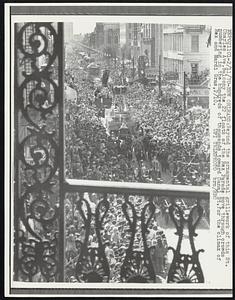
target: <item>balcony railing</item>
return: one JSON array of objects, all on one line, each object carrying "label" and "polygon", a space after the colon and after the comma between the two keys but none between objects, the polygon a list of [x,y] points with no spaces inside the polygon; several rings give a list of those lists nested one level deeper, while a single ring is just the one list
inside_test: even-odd
[{"label": "balcony railing", "polygon": [[132,194],[132,193],[140,195],[154,196],[158,195],[159,196],[176,197],[197,198],[209,200],[209,187],[205,186],[187,186],[167,184],[136,183],[134,182],[121,182],[99,181],[87,180],[67,179],[65,185],[67,191],[72,192],[87,192],[87,191],[101,193]]},{"label": "balcony railing", "polygon": [[[83,221],[85,230],[83,243],[79,241],[80,253],[77,258],[77,262],[73,269],[66,273],[75,280],[84,281],[88,280],[95,281],[142,282],[159,282],[159,278],[171,282],[204,282],[204,278],[198,255],[203,249],[196,249],[194,243],[196,235],[196,227],[200,225],[201,218],[205,218],[205,211],[208,207],[209,199],[209,188],[176,185],[135,183],[121,182],[112,182],[67,179],[65,189],[68,194],[77,193],[73,199],[73,211],[77,208],[81,215],[87,213]],[[173,258],[170,264],[161,263],[154,260],[154,247],[151,243],[150,232],[154,224],[159,223],[160,221],[165,228],[175,229],[178,236],[178,242],[175,248],[171,245],[171,241],[167,241],[169,247],[173,252]],[[119,253],[116,249],[116,260],[122,263],[117,271],[110,263],[106,250],[106,243],[111,244],[115,247],[111,237],[108,241],[103,238],[107,234],[106,225],[110,220],[109,214],[115,209],[115,213],[111,213],[112,219],[126,243],[120,243],[118,247],[123,246],[124,252]],[[91,203],[83,197],[87,192],[99,195],[95,202],[95,207],[92,213]],[[185,235],[185,229],[188,233],[188,242],[191,248],[191,253],[185,253],[182,249],[182,240]],[[118,218],[123,215],[127,228],[119,225],[124,221],[118,222]],[[96,236],[94,246],[88,243],[90,236]],[[135,241],[137,236],[141,236],[137,250]],[[93,266],[90,262],[90,268],[87,268],[87,263],[92,261],[96,262]],[[99,272],[94,271],[99,265]],[[163,215],[166,219],[162,222]],[[119,274],[113,275],[115,271]],[[205,203],[201,204],[203,199]]]},{"label": "balcony railing", "polygon": [[[65,180],[64,167],[64,109],[63,96],[64,88],[63,23],[27,23],[15,25],[15,126],[15,148],[14,223],[14,281],[35,281],[106,282],[162,282],[162,281],[183,283],[187,282],[200,283],[204,282],[203,272],[199,259],[199,253],[204,249],[195,249],[194,240],[197,236],[196,229],[201,226],[201,221],[207,218],[209,202],[209,187],[148,184],[141,183],[89,181],[70,179]],[[171,229],[175,228],[178,241],[176,246],[164,237],[164,230],[159,233],[159,224]],[[27,74],[19,68],[17,63],[22,56],[28,60],[31,69]],[[165,241],[173,252],[172,262],[165,263],[167,251]],[[26,121],[28,125],[28,131],[24,137],[19,136],[20,128]],[[43,55],[48,56],[47,64],[41,68],[37,58]],[[183,239],[187,239],[191,249],[189,254],[182,246]],[[53,43],[49,50],[46,31],[48,32]],[[49,72],[52,63],[57,69],[54,75]],[[48,107],[44,105],[50,92],[51,99]],[[152,243],[151,235],[155,236],[156,244]],[[30,157],[25,157],[25,152],[30,153]]]},{"label": "balcony railing", "polygon": [[201,85],[207,81],[208,81],[208,74],[201,74],[203,75],[193,76],[188,76],[187,78],[188,84],[193,86],[194,85],[200,86]]}]

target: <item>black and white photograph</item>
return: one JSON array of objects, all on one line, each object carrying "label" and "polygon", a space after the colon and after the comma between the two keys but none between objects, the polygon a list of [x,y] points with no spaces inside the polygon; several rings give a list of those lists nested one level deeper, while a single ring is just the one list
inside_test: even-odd
[{"label": "black and white photograph", "polygon": [[[174,244],[175,223],[178,227],[179,246],[187,247],[187,243],[194,243],[194,224],[197,220],[202,239],[209,236],[209,200],[193,198],[175,195],[173,200],[165,185],[209,186],[210,170],[209,135],[210,28],[203,25],[176,25],[129,23],[87,23],[86,27],[79,27],[79,18],[77,23],[63,23],[64,35],[64,67],[63,71],[64,85],[64,166],[65,178],[74,180],[79,179],[91,180],[161,184],[166,194],[146,196],[139,195],[117,194],[85,192],[66,193],[64,202],[65,266],[65,281],[100,282],[165,282],[205,282],[196,248],[190,257],[173,248],[174,257],[181,255],[181,261],[170,262],[168,258],[168,246]],[[22,162],[19,170],[22,183],[23,204],[26,219],[19,224],[24,246],[37,250],[38,238],[46,238],[45,261],[38,267],[26,251],[22,251],[23,258],[19,266],[19,280],[54,280],[57,269],[53,242],[56,225],[55,221],[57,202],[55,191],[51,196],[48,191],[56,187],[56,164],[60,158],[57,152],[56,137],[50,133],[55,127],[57,114],[54,108],[56,101],[57,72],[53,59],[56,36],[53,32],[53,24],[16,24],[23,52],[30,53],[29,59],[21,57],[19,79],[21,90],[22,115],[19,120],[22,130],[20,137]],[[34,68],[49,77],[29,77]],[[26,240],[27,227],[32,240],[31,245]],[[28,124],[34,126],[37,119],[37,128],[29,128]],[[46,188],[37,191],[40,184]],[[35,50],[35,61],[31,65]],[[190,227],[184,229],[185,222]],[[48,258],[46,251],[51,251]],[[27,121],[24,127],[21,122]]]},{"label": "black and white photograph", "polygon": [[208,22],[169,18],[164,22],[163,18],[130,18],[82,15],[73,15],[71,20],[36,17],[26,21],[22,18],[12,24],[11,33],[11,82],[12,94],[13,166],[12,174],[13,180],[11,209],[12,221],[10,246],[11,252],[10,280],[16,288],[23,284],[47,284],[65,283],[67,287],[78,288],[83,284],[93,284],[97,288],[99,284],[112,287],[152,286],[170,288],[180,284],[185,288],[212,284],[214,279],[212,251],[211,246],[214,242],[212,209],[211,174],[217,163],[212,163],[211,140],[213,136],[211,110],[214,79],[212,62],[214,47],[212,25]]}]

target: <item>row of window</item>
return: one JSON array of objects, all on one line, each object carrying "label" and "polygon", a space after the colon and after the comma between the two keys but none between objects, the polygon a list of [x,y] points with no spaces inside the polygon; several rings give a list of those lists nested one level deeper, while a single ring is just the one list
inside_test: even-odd
[{"label": "row of window", "polygon": [[143,37],[146,38],[151,38],[151,24],[144,24],[143,27]]},{"label": "row of window", "polygon": [[[183,33],[176,33],[172,34],[164,34],[164,51],[169,51],[167,50],[174,51],[183,51]],[[191,38],[191,52],[199,52],[199,35],[192,35]]]},{"label": "row of window", "polygon": [[164,34],[164,51],[169,51],[167,50],[176,51],[183,51],[183,34],[181,33],[175,33],[173,34]]},{"label": "row of window", "polygon": [[[143,38],[151,38],[152,33],[151,30],[151,24],[143,24],[143,32],[142,30],[143,34]],[[133,38],[134,40],[136,36],[137,37],[140,27],[139,29],[140,24],[134,23],[133,25]],[[129,39],[132,39],[132,34],[130,31],[129,34]],[[129,29],[130,29],[132,24],[130,22],[129,25]]]},{"label": "row of window", "polygon": [[119,34],[111,29],[109,29],[108,32],[108,37],[107,41],[108,39],[108,44],[118,44],[119,42]]}]

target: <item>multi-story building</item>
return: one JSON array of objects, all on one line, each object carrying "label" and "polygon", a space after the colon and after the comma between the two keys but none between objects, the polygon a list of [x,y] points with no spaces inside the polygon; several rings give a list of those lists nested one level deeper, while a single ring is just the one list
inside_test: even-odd
[{"label": "multi-story building", "polygon": [[132,57],[131,53],[132,37],[133,39],[132,25],[131,23],[127,23],[125,24],[126,32],[125,30],[126,42],[125,47],[126,55],[127,59],[131,59]]},{"label": "multi-story building", "polygon": [[120,24],[118,23],[104,23],[104,50],[106,50],[112,57],[119,56],[120,54]]},{"label": "multi-story building", "polygon": [[209,70],[210,66],[210,62],[209,57],[210,53],[210,49],[207,44],[210,33],[210,28],[203,25],[184,25],[184,40],[183,44],[184,48],[183,47],[184,57],[184,71],[194,77],[198,76],[200,73],[205,71],[205,69]]},{"label": "multi-story building", "polygon": [[142,24],[140,51],[141,55],[147,55],[149,59],[149,67],[155,68],[159,68],[159,64],[161,59],[162,51],[162,25],[160,24]]},{"label": "multi-story building", "polygon": [[95,41],[94,45],[96,49],[100,50],[109,55],[112,57],[119,56],[120,54],[120,24],[118,23],[104,23],[98,22],[100,23],[96,23],[96,26],[94,31]]},{"label": "multi-story building", "polygon": [[130,42],[130,49],[131,57],[134,58],[135,61],[137,61],[139,56],[141,55],[141,26],[143,26],[139,23],[129,23],[128,25],[130,33],[129,32]]},{"label": "multi-story building", "polygon": [[188,79],[194,78],[198,78],[200,74],[204,72],[209,69],[209,49],[207,46],[207,41],[210,33],[210,29],[203,25],[163,25],[163,67],[164,73],[173,72],[178,74],[178,81],[182,86],[184,78],[184,72],[186,72]]},{"label": "multi-story building", "polygon": [[103,50],[102,49],[104,45],[104,23],[97,22],[96,25],[94,32],[95,34],[95,48],[99,50]]},{"label": "multi-story building", "polygon": [[179,77],[178,81],[183,84],[183,74],[184,70],[183,63],[184,59],[183,52],[183,40],[184,30],[183,26],[179,25],[163,25],[163,62],[162,60],[163,66],[163,72],[166,73],[171,72],[178,73]]}]

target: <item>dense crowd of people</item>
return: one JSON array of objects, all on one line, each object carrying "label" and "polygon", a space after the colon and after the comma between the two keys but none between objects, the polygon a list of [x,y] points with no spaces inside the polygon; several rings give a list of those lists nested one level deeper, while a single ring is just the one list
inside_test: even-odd
[{"label": "dense crowd of people", "polygon": [[[66,118],[66,176],[70,178],[116,181],[166,183],[193,185],[209,185],[209,113],[208,109],[193,108],[184,113],[179,97],[172,92],[170,96],[166,93],[160,96],[156,87],[149,88],[137,81],[129,84],[124,95],[113,95],[111,110],[121,110],[125,107],[136,124],[135,131],[123,138],[116,132],[108,132],[103,121],[104,113],[103,109],[95,104],[95,86],[86,79],[85,65],[78,66],[76,54],[68,57],[65,75],[66,86],[76,91],[76,97],[72,98],[68,91],[65,103]],[[122,209],[123,199],[117,195],[112,195],[109,201],[110,207],[103,221],[102,240],[105,245],[105,253],[111,269],[110,282],[120,282],[120,271],[130,240],[130,233],[127,219]],[[65,211],[66,215],[66,237],[67,281],[76,282],[75,268],[79,254],[81,243],[84,239],[85,230],[81,230],[82,219],[72,194],[67,200]],[[156,219],[159,219],[159,213],[167,223],[169,218],[166,204],[156,203],[157,210],[152,222],[149,226],[150,230],[147,236],[147,241],[156,275],[164,281],[166,277],[168,267],[167,260],[167,242],[163,231]],[[129,81],[122,78],[130,78],[132,72],[119,61],[115,61],[98,61],[101,69],[109,69],[111,80],[109,86],[110,91],[113,84],[120,85]],[[144,251],[143,247],[140,226],[138,221],[133,250]],[[98,202],[102,199],[95,194],[84,195],[92,210],[93,218]],[[146,202],[145,197],[133,196],[131,200],[138,215]],[[87,247],[99,247],[93,223]]]},{"label": "dense crowd of people", "polygon": [[[163,95],[160,99],[155,89],[147,89],[141,83],[136,82],[129,86],[124,96],[125,104],[130,112],[131,118],[136,122],[136,132],[123,140],[108,133],[100,117],[100,109],[94,103],[94,90],[91,83],[84,79],[84,70],[66,69],[66,79],[68,85],[77,91],[77,99],[66,99],[66,110],[68,118],[67,126],[68,140],[65,146],[73,148],[67,151],[73,170],[68,170],[69,177],[104,180],[155,182],[163,182],[161,178],[163,173],[167,173],[168,183],[199,185],[208,185],[209,175],[209,110],[198,108],[193,108],[184,114],[179,102],[172,99],[165,99]],[[116,68],[111,68],[110,76],[113,82],[122,74],[122,63],[118,69],[116,61]],[[114,95],[112,108],[123,108],[123,95]]]}]

